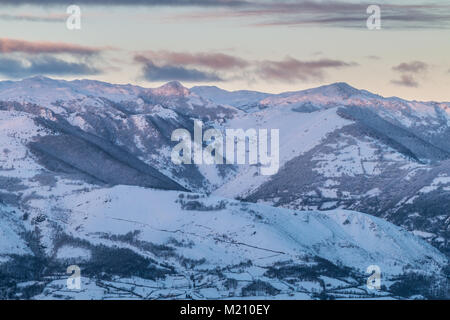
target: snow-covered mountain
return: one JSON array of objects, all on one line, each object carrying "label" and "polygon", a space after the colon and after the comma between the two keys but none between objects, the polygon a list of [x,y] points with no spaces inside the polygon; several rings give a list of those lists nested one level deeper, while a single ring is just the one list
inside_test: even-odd
[{"label": "snow-covered mountain", "polygon": [[[411,102],[395,98],[386,98],[340,83],[308,90],[274,95],[247,91],[229,92],[213,87],[186,88],[176,81],[155,89],[85,80],[67,81],[36,77],[14,82],[0,81],[0,296],[15,298],[119,298],[219,298],[247,296],[287,298],[404,297],[448,297],[448,257],[450,186],[450,103]],[[272,128],[280,130],[280,170],[273,176],[262,176],[257,165],[174,165],[170,159],[172,130],[184,128],[192,132],[194,119],[202,120],[206,126],[224,130],[228,128]],[[70,263],[80,266],[84,284],[81,291],[67,291],[65,269]],[[383,274],[382,289],[373,291],[366,288],[368,265],[379,265]]]},{"label": "snow-covered mountain", "polygon": [[259,107],[259,102],[264,99],[272,96],[271,94],[253,91],[244,90],[232,91],[227,91],[219,88],[215,86],[197,86],[190,89],[190,91],[200,96],[208,99],[213,101],[218,104],[228,105],[236,107],[243,110],[249,111]]},{"label": "snow-covered mountain", "polygon": [[342,208],[371,213],[403,226],[427,239],[448,254],[450,223],[449,215],[450,191],[450,103],[408,101],[397,98],[386,98],[362,90],[358,90],[344,83],[330,85],[298,92],[290,92],[268,97],[258,102],[258,109],[251,110],[246,116],[233,118],[226,125],[241,127],[267,127],[280,129],[280,146],[281,168],[277,175],[268,177],[258,175],[255,167],[242,168],[236,177],[228,181],[213,192],[218,195],[239,198],[249,201],[262,201],[272,205],[304,210]]}]

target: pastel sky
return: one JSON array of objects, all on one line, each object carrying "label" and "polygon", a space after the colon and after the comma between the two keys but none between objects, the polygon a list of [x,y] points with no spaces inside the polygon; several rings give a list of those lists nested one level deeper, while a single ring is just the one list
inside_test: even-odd
[{"label": "pastel sky", "polygon": [[[398,96],[403,98],[421,100],[450,101],[450,1],[405,0],[372,2],[345,0],[328,1],[246,0],[56,0],[39,1],[23,0],[0,0],[0,80],[20,79],[36,75],[44,75],[60,79],[95,79],[115,83],[130,83],[150,87],[155,87],[172,80],[178,80],[188,87],[196,85],[215,85],[228,90],[248,89],[275,93],[304,89],[335,82],[346,82],[353,86],[386,96]],[[70,30],[65,26],[68,15],[65,11],[70,3],[81,7],[81,30]],[[381,9],[381,30],[369,30],[366,25],[368,16],[367,7],[376,3]]]}]

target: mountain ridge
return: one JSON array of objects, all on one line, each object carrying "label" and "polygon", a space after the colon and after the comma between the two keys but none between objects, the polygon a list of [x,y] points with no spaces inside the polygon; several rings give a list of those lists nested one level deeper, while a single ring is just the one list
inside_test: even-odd
[{"label": "mountain ridge", "polygon": [[380,98],[389,99],[398,99],[402,101],[414,102],[437,103],[441,103],[450,104],[450,101],[422,100],[410,100],[395,96],[384,96],[370,92],[369,90],[356,88],[345,82],[337,82],[299,90],[290,91],[286,91],[278,93],[270,93],[259,91],[255,91],[247,89],[235,90],[231,91],[223,89],[217,86],[196,86],[189,88],[185,86],[179,81],[170,81],[158,87],[146,87],[129,83],[127,84],[116,84],[98,80],[86,79],[65,80],[42,76],[34,76],[18,80],[1,80],[0,84],[17,84],[24,81],[27,82],[31,81],[42,82],[62,83],[71,84],[83,83],[99,84],[109,86],[136,88],[142,90],[148,90],[174,87],[183,88],[194,92],[201,89],[209,89],[218,90],[222,92],[234,94],[235,93],[241,93],[258,94],[270,96],[293,95],[291,94],[307,93],[315,91],[322,91],[328,89],[332,89],[341,90],[347,93],[369,93],[369,94]]}]

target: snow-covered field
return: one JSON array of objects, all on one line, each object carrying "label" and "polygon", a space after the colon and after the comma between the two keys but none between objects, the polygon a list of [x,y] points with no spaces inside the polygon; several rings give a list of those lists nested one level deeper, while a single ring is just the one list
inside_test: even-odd
[{"label": "snow-covered field", "polygon": [[[318,212],[295,211],[190,193],[154,190],[130,186],[118,186],[87,191],[79,191],[58,199],[36,199],[30,202],[30,212],[48,212],[46,219],[38,224],[47,255],[62,265],[80,265],[82,277],[82,289],[75,291],[66,290],[64,283],[65,276],[48,275],[39,280],[45,283],[44,291],[36,298],[55,298],[59,295],[80,298],[101,298],[108,292],[111,297],[155,297],[168,298],[175,293],[177,297],[222,298],[230,294],[227,283],[232,282],[235,287],[231,293],[236,296],[245,295],[245,287],[254,282],[269,284],[260,288],[262,297],[276,291],[277,298],[312,298],[324,290],[339,297],[345,287],[351,292],[357,291],[356,297],[392,296],[387,287],[381,291],[368,290],[365,283],[367,266],[374,265],[380,266],[386,284],[408,272],[435,276],[447,262],[446,257],[424,241],[410,233],[381,219],[357,212],[341,210]],[[127,249],[168,273],[157,279],[139,269],[142,265],[137,264],[135,272],[142,275],[132,277],[119,269],[112,277],[92,276],[91,266],[99,257],[102,246],[110,248],[118,265],[127,263],[120,255],[119,249]],[[289,265],[297,276],[281,276],[274,271]],[[317,272],[313,268],[322,262],[324,258],[330,265]],[[123,258],[137,259],[128,252]],[[101,265],[100,270],[114,267]],[[84,268],[88,269],[88,276],[83,274]],[[331,285],[326,285],[323,279],[328,279]],[[117,285],[124,290],[114,289]],[[128,296],[124,288],[129,288]]]}]

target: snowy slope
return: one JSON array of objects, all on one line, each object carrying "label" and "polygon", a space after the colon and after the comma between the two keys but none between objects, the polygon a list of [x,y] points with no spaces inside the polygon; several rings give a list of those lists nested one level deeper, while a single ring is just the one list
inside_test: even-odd
[{"label": "snowy slope", "polygon": [[200,96],[208,99],[215,102],[215,103],[233,106],[239,108],[243,110],[251,110],[258,107],[258,103],[262,100],[272,95],[270,94],[254,91],[243,90],[233,91],[227,91],[214,86],[197,86],[190,89],[190,91],[195,93]]},{"label": "snowy slope", "polygon": [[[300,113],[292,112],[283,108],[270,108],[239,118],[235,118],[227,122],[227,128],[243,128],[244,130],[252,128],[279,129],[280,135],[280,148],[279,152],[280,158],[280,167],[282,167],[290,160],[306,152],[318,144],[334,131],[352,123],[351,121],[342,118],[338,116],[335,108],[313,113]],[[239,166],[237,175],[212,192],[215,194],[232,198],[237,197],[244,197],[263,183],[271,179],[271,176],[259,175],[259,168],[254,166]]]},{"label": "snowy slope", "polygon": [[[111,294],[111,288],[124,287],[127,282],[135,283],[125,297],[133,297],[135,291],[141,297],[167,297],[168,291],[178,292],[179,297],[218,298],[227,296],[231,293],[237,297],[247,294],[249,284],[263,282],[269,287],[252,293],[257,296],[270,294],[283,297],[311,298],[324,290],[324,279],[333,284],[328,290],[337,297],[354,296],[342,289],[347,288],[358,289],[355,297],[396,296],[388,289],[372,292],[365,288],[365,270],[370,265],[380,265],[387,287],[407,273],[419,273],[436,278],[447,263],[447,258],[425,242],[408,232],[381,219],[357,212],[338,210],[326,212],[301,212],[189,193],[154,190],[128,186],[74,191],[61,197],[50,196],[32,199],[27,202],[31,222],[35,214],[45,212],[45,218],[33,223],[41,235],[40,242],[45,244],[45,253],[55,265],[74,264],[81,266],[85,286],[82,291],[72,292],[60,288],[62,275],[42,275],[38,280],[45,283],[45,290],[37,298],[47,298],[57,296],[106,298],[106,288],[111,297],[120,297],[119,293]],[[307,274],[296,279],[295,285],[285,285],[283,276],[276,273],[283,265],[298,269]],[[149,269],[137,263],[130,271],[120,259],[125,254],[131,259],[148,259]],[[108,260],[97,261],[107,252],[114,261],[114,267],[108,265]],[[102,270],[110,270],[107,277],[101,275]],[[227,285],[231,280],[234,284],[231,290]],[[91,287],[94,279],[98,279],[95,286]],[[192,281],[199,283],[192,288]]]},{"label": "snowy slope", "polygon": [[[261,205],[242,203],[223,198],[207,197],[201,195],[153,190],[134,187],[119,186],[111,189],[101,189],[62,198],[61,208],[70,211],[76,203],[76,208],[68,221],[69,231],[73,236],[82,237],[103,233],[124,234],[136,230],[140,231],[139,240],[162,245],[168,243],[171,238],[184,242],[193,241],[196,245],[180,253],[191,259],[206,258],[211,265],[232,264],[239,264],[247,259],[260,261],[264,264],[279,260],[295,259],[304,255],[321,257],[336,263],[340,262],[346,266],[358,268],[362,272],[371,264],[377,264],[388,274],[401,274],[404,268],[418,269],[431,273],[446,263],[446,259],[437,250],[409,233],[379,218],[356,212],[341,210],[318,212],[298,212]],[[35,200],[32,204],[39,207],[48,205],[44,200]],[[133,197],[123,197],[131,193]],[[337,253],[336,246],[340,248]]]}]

